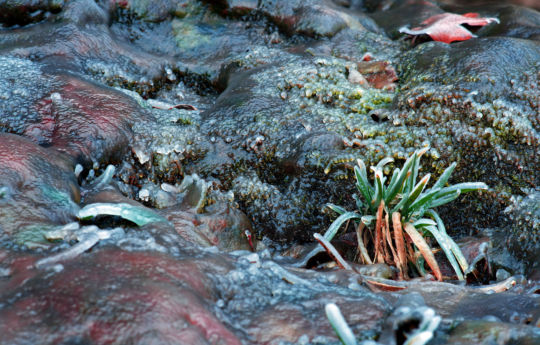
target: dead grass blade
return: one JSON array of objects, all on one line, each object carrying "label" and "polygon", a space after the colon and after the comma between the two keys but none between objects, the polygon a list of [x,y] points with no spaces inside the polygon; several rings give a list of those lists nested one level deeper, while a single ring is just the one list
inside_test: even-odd
[{"label": "dead grass blade", "polygon": [[370,258],[364,243],[362,234],[364,229],[365,229],[365,225],[361,220],[356,229],[358,247],[359,257],[362,258],[363,262],[367,264],[373,264],[372,260]]},{"label": "dead grass blade", "polygon": [[392,241],[392,237],[390,231],[390,229],[389,216],[387,212],[385,212],[385,226],[384,231],[385,229],[385,235],[388,246],[389,247],[392,254],[394,264],[397,260],[397,254]]},{"label": "dead grass blade", "polygon": [[400,279],[408,279],[407,268],[407,259],[401,221],[401,215],[398,211],[392,214],[392,220],[394,231],[394,239],[396,246],[397,252],[397,256],[395,256],[396,261],[396,265],[399,271],[399,275]]},{"label": "dead grass blade", "polygon": [[429,246],[425,240],[412,224],[408,223],[405,223],[404,228],[407,233],[416,246],[420,251],[425,260],[429,266],[432,270],[437,280],[442,281],[442,275],[437,262]]},{"label": "dead grass blade", "polygon": [[374,277],[363,276],[363,282],[365,282],[372,291],[398,291],[406,289],[407,285],[402,282],[399,282],[387,279],[383,279]]},{"label": "dead grass blade", "polygon": [[383,243],[382,228],[382,214],[384,206],[384,202],[382,200],[378,208],[377,212],[376,223],[375,234],[376,232],[375,243],[375,256],[377,263],[384,263]]},{"label": "dead grass blade", "polygon": [[475,291],[479,291],[483,292],[488,293],[494,292],[497,293],[503,292],[508,290],[515,286],[517,283],[517,278],[514,276],[512,276],[503,281],[494,284],[482,286],[480,287],[474,288]]},{"label": "dead grass blade", "polygon": [[330,256],[337,264],[340,268],[348,270],[353,270],[353,269],[344,259],[330,242],[323,236],[315,232],[314,236],[316,240],[320,243]]}]

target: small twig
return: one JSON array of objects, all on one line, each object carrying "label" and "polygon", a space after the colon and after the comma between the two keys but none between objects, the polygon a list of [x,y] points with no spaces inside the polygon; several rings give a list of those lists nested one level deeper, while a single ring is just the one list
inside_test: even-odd
[{"label": "small twig", "polygon": [[408,288],[408,283],[404,282],[398,282],[393,280],[380,278],[376,277],[366,276],[362,276],[363,280],[372,291],[382,290],[383,291],[399,291]]},{"label": "small twig", "polygon": [[344,228],[346,233],[351,219],[350,219],[346,221],[348,222],[345,223],[345,227]]},{"label": "small twig", "polygon": [[493,292],[498,293],[503,292],[508,290],[517,284],[517,278],[514,276],[512,276],[500,282],[494,284],[473,288],[475,291],[488,292]]}]

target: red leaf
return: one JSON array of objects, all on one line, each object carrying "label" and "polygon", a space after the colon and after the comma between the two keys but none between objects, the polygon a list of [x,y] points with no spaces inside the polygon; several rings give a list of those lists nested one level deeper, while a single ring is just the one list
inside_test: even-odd
[{"label": "red leaf", "polygon": [[404,27],[400,28],[399,32],[417,36],[415,35],[428,34],[433,40],[448,43],[455,41],[461,41],[469,39],[476,36],[460,24],[466,24],[472,26],[484,26],[493,22],[499,23],[498,18],[487,18],[479,17],[477,13],[467,13],[463,15],[448,13],[443,13],[431,17],[422,22],[422,26],[411,29]]},{"label": "red leaf", "polygon": [[369,61],[365,60],[357,63],[357,67],[358,71],[362,74],[369,83],[372,86],[379,89],[386,89],[393,90],[395,87],[395,83],[398,79],[395,69],[386,62],[382,61]]}]

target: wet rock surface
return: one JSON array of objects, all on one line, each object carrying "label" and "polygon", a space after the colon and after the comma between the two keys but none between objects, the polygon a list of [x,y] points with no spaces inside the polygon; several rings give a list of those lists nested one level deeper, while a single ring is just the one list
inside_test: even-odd
[{"label": "wet rock surface", "polygon": [[42,147],[21,136],[10,134],[0,133],[0,169],[2,176],[1,196],[0,200],[1,204],[0,213],[2,220],[2,232],[0,239],[12,238],[16,243],[32,242],[38,237],[43,229],[68,222],[74,218],[78,203],[80,199],[80,191],[74,173],[74,163],[66,156],[51,149]]},{"label": "wet rock surface", "polygon": [[[407,325],[417,325],[430,309],[442,318],[432,343],[536,343],[540,341],[539,256],[539,123],[540,14],[532,8],[503,4],[475,4],[468,7],[457,1],[249,1],[142,0],[110,1],[77,0],[73,1],[0,1],[0,294],[0,344],[69,343],[104,344],[338,344],[338,339],[324,313],[326,303],[337,303],[358,340],[374,340],[381,344],[401,344],[410,333]],[[370,283],[356,273],[330,268],[311,270],[289,266],[300,259],[280,256],[292,245],[313,242],[313,233],[324,233],[333,217],[322,210],[327,201],[353,209],[354,165],[359,157],[369,166],[390,155],[398,167],[416,148],[430,146],[422,171],[437,176],[453,161],[458,163],[451,182],[484,181],[491,188],[439,209],[452,236],[469,235],[469,240],[460,242],[469,261],[475,264],[474,283],[495,284],[488,287],[424,281],[394,282],[375,276]],[[477,38],[450,44],[399,34],[401,26],[415,27],[427,18],[448,11],[458,13],[474,12],[500,20],[475,30]],[[347,234],[339,239],[339,249],[351,242]]]},{"label": "wet rock surface", "polygon": [[9,0],[1,1],[2,10],[2,14],[0,14],[0,25],[7,27],[22,26],[41,21],[62,10],[64,4],[64,0],[41,0],[31,1]]}]

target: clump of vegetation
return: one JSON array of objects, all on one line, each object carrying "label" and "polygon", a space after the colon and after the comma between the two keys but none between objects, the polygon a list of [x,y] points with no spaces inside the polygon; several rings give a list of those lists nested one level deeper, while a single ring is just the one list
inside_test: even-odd
[{"label": "clump of vegetation", "polygon": [[460,280],[464,280],[464,273],[468,267],[467,262],[458,246],[447,233],[442,220],[434,208],[455,200],[461,193],[484,189],[487,189],[487,184],[479,182],[470,182],[447,186],[447,182],[456,166],[455,162],[445,170],[431,188],[426,188],[431,175],[427,174],[417,182],[420,168],[419,159],[429,148],[424,148],[413,153],[406,161],[401,169],[397,168],[393,171],[389,183],[385,185],[387,178],[383,172],[384,165],[393,162],[393,158],[384,158],[375,166],[370,167],[374,174],[373,184],[369,182],[365,164],[360,158],[354,169],[356,180],[356,186],[360,195],[353,195],[357,205],[357,211],[348,211],[342,207],[331,204],[326,205],[331,209],[340,214],[325,233],[324,238],[329,241],[334,237],[343,224],[349,224],[352,220],[356,227],[359,257],[359,261],[367,264],[384,263],[395,265],[399,271],[399,279],[408,279],[408,263],[412,263],[421,275],[425,274],[424,263],[428,264],[436,278],[441,281],[442,275],[432,250],[426,238],[433,237],[445,254]]}]

